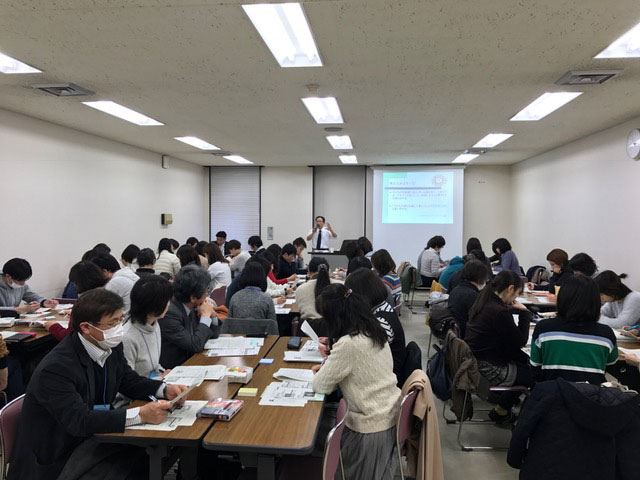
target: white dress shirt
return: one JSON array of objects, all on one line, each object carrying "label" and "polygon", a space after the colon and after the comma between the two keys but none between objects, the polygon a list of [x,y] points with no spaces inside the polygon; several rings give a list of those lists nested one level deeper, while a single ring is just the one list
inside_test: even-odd
[{"label": "white dress shirt", "polygon": [[[108,358],[112,352],[111,348],[104,350],[85,339],[82,334],[78,334],[80,340],[92,360],[102,368],[103,368]],[[135,407],[126,410],[126,419],[125,426],[130,426],[142,424],[139,413],[141,407]],[[163,382],[156,393],[156,398],[164,398],[165,385]]]},{"label": "white dress shirt", "polygon": [[313,235],[311,242],[311,249],[317,249],[318,235],[321,235],[320,246],[321,249],[329,249],[329,242],[332,237],[331,233],[326,226],[319,230],[317,230],[314,234],[312,229],[309,233],[310,236],[313,233]]}]

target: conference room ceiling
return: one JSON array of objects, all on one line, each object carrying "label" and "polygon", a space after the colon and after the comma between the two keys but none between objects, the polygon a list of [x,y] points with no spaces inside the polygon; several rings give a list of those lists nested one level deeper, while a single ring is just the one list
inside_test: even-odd
[{"label": "conference room ceiling", "polygon": [[[319,0],[303,2],[324,66],[317,68],[280,68],[239,5],[252,2],[197,0],[76,0],[0,1],[0,51],[45,71],[41,74],[0,75],[0,107],[201,165],[235,165],[172,139],[191,134],[264,166],[338,165],[337,152],[328,144],[323,126],[315,124],[300,99],[308,94],[306,84],[319,84],[318,96],[336,96],[345,120],[344,133],[350,135],[360,164],[448,163],[490,132],[513,133],[511,138],[471,164],[512,164],[640,115],[640,59],[592,59],[605,47],[640,21],[640,5],[637,1],[569,0],[522,1],[506,0],[445,1]],[[583,95],[539,122],[509,122],[510,118],[544,91],[584,91]],[[159,127],[139,127],[80,104],[87,100],[113,100],[167,124]],[[623,69],[622,73],[601,86],[559,87],[553,83],[569,70]],[[93,97],[59,98],[31,89],[30,84],[72,82],[97,93]]]}]

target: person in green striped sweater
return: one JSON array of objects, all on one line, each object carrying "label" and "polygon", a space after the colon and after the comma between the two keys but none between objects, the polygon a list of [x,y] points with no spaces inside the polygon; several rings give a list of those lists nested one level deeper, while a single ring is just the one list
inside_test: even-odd
[{"label": "person in green striped sweater", "polygon": [[557,303],[558,317],[541,320],[536,326],[532,337],[530,362],[533,368],[533,376],[536,381],[552,380],[560,377],[569,381],[597,384],[605,382],[605,370],[607,365],[614,364],[618,358],[618,352],[615,334],[609,326],[599,323],[600,309],[599,290],[594,280],[589,277],[575,275],[565,280],[558,296]]}]

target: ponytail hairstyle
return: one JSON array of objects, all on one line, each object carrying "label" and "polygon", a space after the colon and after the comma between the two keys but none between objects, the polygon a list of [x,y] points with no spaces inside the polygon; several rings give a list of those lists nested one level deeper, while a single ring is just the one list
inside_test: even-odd
[{"label": "ponytail hairstyle", "polygon": [[327,260],[323,257],[315,257],[315,255],[309,263],[308,267],[310,273],[316,273],[316,278],[315,276],[316,282],[314,292],[315,299],[319,296],[326,287],[330,285],[329,270],[329,265]]},{"label": "ponytail hairstyle", "polygon": [[324,322],[328,327],[331,345],[346,335],[355,336],[361,334],[371,339],[375,346],[382,349],[387,342],[387,337],[383,328],[373,315],[367,299],[353,292],[342,284],[335,283],[328,286],[316,300],[316,309],[323,317]]},{"label": "ponytail hairstyle", "polygon": [[600,294],[611,296],[617,301],[622,300],[631,292],[630,288],[620,281],[628,276],[624,273],[619,275],[609,269],[600,273],[595,279],[596,283],[598,286]]},{"label": "ponytail hairstyle", "polygon": [[520,290],[523,286],[523,282],[520,276],[511,270],[506,270],[499,273],[480,293],[475,302],[472,306],[469,313],[469,318],[472,319],[483,310],[489,299],[494,293],[499,293],[505,291],[509,286],[513,286],[516,291]]}]

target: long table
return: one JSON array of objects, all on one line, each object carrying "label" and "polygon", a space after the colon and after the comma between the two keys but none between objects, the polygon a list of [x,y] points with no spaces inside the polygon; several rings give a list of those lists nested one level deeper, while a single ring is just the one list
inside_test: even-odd
[{"label": "long table", "polygon": [[[150,473],[149,478],[155,480],[163,479],[163,459],[167,457],[170,447],[190,447],[197,448],[200,444],[201,439],[214,422],[212,419],[198,418],[192,426],[187,427],[181,426],[172,431],[134,430],[126,430],[122,433],[99,434],[94,437],[99,441],[105,443],[121,443],[145,447],[149,457]],[[199,353],[192,356],[184,365],[199,366],[208,365],[247,366],[254,368],[254,374],[260,371],[259,360],[268,354],[278,339],[278,336],[268,336],[257,356],[209,357],[204,353]],[[211,400],[217,398],[232,398],[243,385],[236,383],[229,383],[226,377],[219,381],[206,381],[191,391],[187,397],[188,400]],[[142,401],[135,401],[130,406],[141,406],[148,402]]]},{"label": "long table", "polygon": [[274,381],[273,375],[279,368],[300,368],[309,369],[313,364],[284,362],[284,353],[287,349],[288,337],[281,337],[267,356],[275,361],[270,365],[261,365],[247,387],[259,389],[256,397],[241,397],[245,402],[244,407],[231,422],[216,422],[203,439],[204,449],[240,452],[244,466],[255,466],[257,470],[258,480],[271,480],[275,478],[275,464],[277,455],[304,455],[310,453],[314,447],[324,403],[308,401],[304,407],[287,407],[259,406],[260,395],[269,384]]}]

